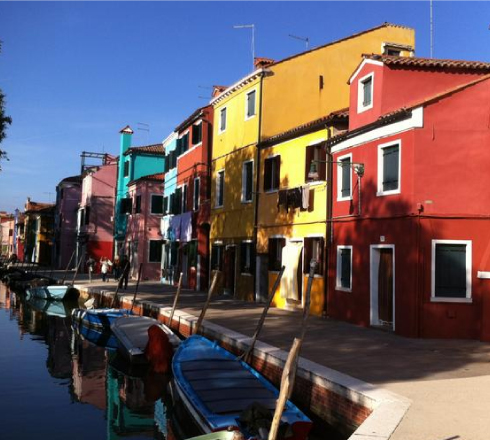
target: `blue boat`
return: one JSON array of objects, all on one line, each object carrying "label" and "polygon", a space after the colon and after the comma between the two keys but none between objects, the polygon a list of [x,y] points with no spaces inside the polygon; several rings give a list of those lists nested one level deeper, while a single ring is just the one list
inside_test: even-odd
[{"label": "blue boat", "polygon": [[[256,429],[247,419],[247,414],[253,413],[255,408],[265,413],[268,419],[272,420],[279,392],[273,385],[258,372],[216,343],[202,336],[194,335],[181,343],[172,361],[174,397],[180,399],[203,434],[230,429],[241,431],[246,438],[264,438],[264,432]],[[287,401],[281,420],[281,439],[296,440],[306,440],[313,422],[291,402]]]},{"label": "blue boat", "polygon": [[111,326],[116,319],[120,317],[132,314],[132,313],[129,309],[109,308],[86,309],[77,308],[72,311],[72,319],[77,322],[82,326],[108,331],[111,331]]},{"label": "blue boat", "polygon": [[83,325],[79,325],[79,323],[73,322],[72,325],[75,331],[84,339],[99,347],[103,347],[109,350],[116,350],[118,346],[118,342],[114,335],[109,331],[103,331],[99,329],[88,327]]}]

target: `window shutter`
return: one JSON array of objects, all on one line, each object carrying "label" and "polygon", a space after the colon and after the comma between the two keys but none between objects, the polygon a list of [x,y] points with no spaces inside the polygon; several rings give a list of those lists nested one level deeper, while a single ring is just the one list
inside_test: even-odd
[{"label": "window shutter", "polygon": [[351,288],[350,282],[351,276],[351,248],[345,249],[340,249],[341,259],[340,257],[341,263],[341,287],[346,288]]},{"label": "window shutter", "polygon": [[466,298],[466,245],[462,244],[456,244],[452,245],[446,244],[436,244],[436,251],[435,296],[439,297]]},{"label": "window shutter", "polygon": [[278,189],[280,185],[280,156],[275,156],[274,160],[275,164],[275,169],[273,187],[274,189]]},{"label": "window shutter", "polygon": [[313,245],[313,239],[311,238],[305,238],[304,241],[304,253],[305,257],[304,258],[305,260],[303,266],[303,271],[305,274],[309,273],[310,263],[311,260],[313,255],[312,249]]},{"label": "window shutter", "polygon": [[271,190],[272,186],[271,184],[272,166],[273,159],[270,159],[270,158],[265,160],[264,165],[264,191],[268,191]]},{"label": "window shutter", "polygon": [[399,185],[399,177],[398,173],[399,169],[399,146],[395,145],[383,149],[383,191],[396,190]]},{"label": "window shutter", "polygon": [[[311,168],[312,161],[314,157],[314,146],[307,146],[305,152],[305,182],[307,182],[315,179],[311,177],[309,177],[309,175]],[[318,169],[318,163],[316,163],[316,169]]]},{"label": "window shutter", "polygon": [[254,115],[255,113],[255,101],[256,93],[257,92],[253,91],[248,94],[247,95],[247,116],[250,117]]},{"label": "window shutter", "polygon": [[164,171],[166,174],[169,170],[170,160],[170,155],[168,154],[164,156]]},{"label": "window shutter", "polygon": [[363,105],[366,106],[370,105],[371,103],[372,98],[371,94],[372,88],[372,78],[370,77],[363,82]]},{"label": "window shutter", "polygon": [[342,198],[343,197],[350,197],[351,193],[351,176],[350,159],[345,159],[341,161],[342,184],[341,191]]},{"label": "window shutter", "polygon": [[320,146],[316,148],[318,152],[318,157],[321,162],[318,163],[319,176],[319,180],[325,181],[326,179],[326,152],[324,146]]}]

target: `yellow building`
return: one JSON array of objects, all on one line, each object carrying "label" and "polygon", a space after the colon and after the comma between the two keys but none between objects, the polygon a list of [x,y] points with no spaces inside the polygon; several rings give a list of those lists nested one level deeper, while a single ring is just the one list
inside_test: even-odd
[{"label": "yellow building", "polygon": [[326,296],[325,279],[326,275],[328,196],[327,160],[323,142],[338,131],[346,129],[348,124],[348,111],[338,110],[349,107],[349,92],[348,79],[361,60],[363,53],[389,53],[393,55],[412,56],[414,51],[414,30],[388,23],[377,27],[272,64],[268,68],[268,72],[263,81],[263,101],[259,166],[259,181],[257,198],[257,284],[261,299],[265,299],[265,293],[270,292],[281,267],[285,265],[285,271],[274,299],[274,306],[290,309],[301,308],[304,304],[304,299],[311,258],[319,262],[312,284],[311,299],[311,314],[322,315],[325,310]]},{"label": "yellow building", "polygon": [[255,183],[257,156],[257,144],[259,139],[261,96],[262,83],[265,71],[260,68],[223,91],[211,101],[214,111],[213,144],[211,166],[211,227],[210,234],[211,256],[211,271],[218,270],[223,271],[222,291],[241,299],[254,300],[254,284],[255,250],[254,241],[255,207]]},{"label": "yellow building", "polygon": [[349,93],[348,79],[361,61],[361,55],[365,53],[382,53],[405,56],[413,56],[415,40],[414,29],[386,23],[379,26],[276,62],[268,67],[269,73],[264,80],[261,139],[266,139],[290,129],[317,119],[339,109],[348,107]]}]

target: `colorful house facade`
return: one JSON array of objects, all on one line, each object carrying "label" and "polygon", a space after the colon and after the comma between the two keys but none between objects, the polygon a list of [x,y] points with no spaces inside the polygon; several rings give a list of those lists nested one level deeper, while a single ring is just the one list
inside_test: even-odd
[{"label": "colorful house facade", "polygon": [[350,78],[349,130],[326,141],[326,146],[334,161],[331,224],[331,246],[329,251],[328,286],[328,316],[362,325],[381,326],[408,337],[490,339],[490,304],[487,298],[490,267],[489,254],[490,232],[487,208],[490,197],[487,184],[490,159],[486,150],[489,140],[487,105],[490,94],[490,63],[367,55]]},{"label": "colorful house facade", "polygon": [[44,266],[49,266],[53,264],[53,258],[54,254],[53,250],[54,242],[54,217],[55,205],[50,203],[33,202],[28,196],[25,206],[24,232],[25,237],[24,248],[24,259],[30,262],[37,263]]},{"label": "colorful house facade", "polygon": [[[87,169],[82,177],[81,196],[77,219],[77,246],[76,259],[77,263],[88,255],[99,262],[102,257],[111,259],[113,254],[113,231],[114,225],[113,221],[117,172],[117,159],[108,155],[104,164]],[[81,272],[86,269],[82,260],[80,268]]]},{"label": "colorful house facade", "polygon": [[1,242],[0,255],[5,256],[10,256],[14,251],[14,238],[15,220],[14,215],[4,212],[0,212],[0,236]]},{"label": "colorful house facade", "polygon": [[75,254],[76,250],[77,226],[77,214],[81,196],[81,176],[72,176],[64,179],[57,185],[56,190],[55,231],[55,265],[62,270],[68,267],[73,268],[76,264]]},{"label": "colorful house facade", "polygon": [[211,105],[197,110],[174,130],[177,135],[176,146],[176,167],[167,173],[166,206],[170,217],[166,217],[162,231],[166,241],[165,266],[170,267],[172,249],[175,258],[172,270],[173,275],[183,273],[183,287],[200,290],[208,287],[209,265],[209,233],[210,227],[209,220],[210,208],[209,185],[209,159],[211,152],[211,144],[213,113]]},{"label": "colorful house facade", "polygon": [[[223,273],[219,291],[241,299],[251,300],[255,299],[255,214],[255,181],[257,174],[257,148],[260,130],[262,85],[266,70],[262,67],[258,67],[255,71],[218,94],[210,101],[214,111],[213,144],[211,159],[211,195],[210,218],[211,272],[218,270]],[[267,64],[268,60],[258,59],[255,66],[263,66]]]},{"label": "colorful house facade", "polygon": [[128,183],[128,193],[132,201],[132,211],[128,218],[126,238],[128,253],[130,259],[132,276],[137,276],[140,264],[142,264],[141,280],[159,280],[161,276],[162,247],[163,243],[160,228],[160,224],[163,211],[163,197],[164,173],[153,175],[141,177]]}]

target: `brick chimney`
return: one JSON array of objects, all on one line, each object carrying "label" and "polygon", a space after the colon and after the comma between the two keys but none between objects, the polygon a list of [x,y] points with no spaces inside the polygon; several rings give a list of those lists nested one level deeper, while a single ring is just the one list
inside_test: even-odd
[{"label": "brick chimney", "polygon": [[269,66],[275,62],[275,60],[267,58],[261,57],[255,57],[254,60],[254,65],[255,69],[265,68]]},{"label": "brick chimney", "polygon": [[229,87],[226,86],[214,85],[213,87],[212,98],[214,98],[220,94]]}]

